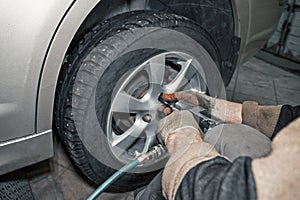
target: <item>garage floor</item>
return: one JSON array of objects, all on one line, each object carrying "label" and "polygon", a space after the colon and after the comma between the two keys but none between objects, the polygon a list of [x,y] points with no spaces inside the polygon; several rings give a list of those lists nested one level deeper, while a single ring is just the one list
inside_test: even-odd
[{"label": "garage floor", "polygon": [[[293,105],[300,104],[300,79],[299,75],[285,71],[263,61],[255,58],[253,58],[242,66],[236,71],[232,80],[227,90],[227,99],[239,102],[246,100],[255,100],[262,104],[291,104]],[[70,162],[61,145],[58,141],[55,141],[55,157],[49,161],[46,161],[38,164],[30,168],[30,173],[32,173],[32,177],[30,181],[33,192],[36,199],[49,200],[59,199],[60,200],[74,200],[85,199],[93,191],[94,187],[78,174]],[[115,199],[129,200],[133,199],[133,193],[128,193],[126,194],[103,194],[100,199],[107,200],[117,200]]]}]

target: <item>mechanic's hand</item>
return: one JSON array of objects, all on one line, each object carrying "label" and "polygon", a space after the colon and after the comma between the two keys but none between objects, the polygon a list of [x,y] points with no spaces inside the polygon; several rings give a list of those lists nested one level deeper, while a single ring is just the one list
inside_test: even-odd
[{"label": "mechanic's hand", "polygon": [[[176,101],[181,101],[181,102],[191,106],[200,106],[206,109],[214,116],[225,122],[230,123],[235,123],[239,124],[242,123],[242,104],[228,101],[221,99],[214,98],[198,92],[196,91],[181,91],[183,92],[179,92],[171,94],[163,94],[162,98],[167,101],[173,102]],[[171,109],[165,106],[160,106],[159,111],[163,112],[165,115],[169,115],[172,111]]]},{"label": "mechanic's hand", "polygon": [[175,111],[169,115],[162,120],[159,127],[161,128],[160,132],[161,136],[164,140],[168,150],[170,156],[168,161],[164,169],[162,177],[162,190],[163,196],[167,199],[174,199],[176,195],[176,191],[179,186],[181,181],[188,172],[199,163],[213,159],[219,155],[214,148],[214,147],[206,143],[202,140],[201,133],[198,128],[198,125],[193,116],[189,111]]},{"label": "mechanic's hand", "polygon": [[[208,96],[204,94],[200,93],[196,91],[181,91],[183,92],[178,92],[170,94],[163,94],[162,97],[165,101],[171,102],[175,102],[179,101],[179,102],[191,107],[199,106],[210,111],[214,108],[214,106],[216,99]],[[165,105],[161,105],[159,108],[160,116],[164,116],[163,117],[172,113],[172,109],[170,108]]]},{"label": "mechanic's hand", "polygon": [[198,126],[198,124],[195,120],[192,114],[188,111],[174,111],[174,112],[163,119],[160,122],[158,130],[159,133],[161,138],[167,147],[170,154],[171,154],[177,149],[181,149],[190,145],[191,143],[196,142],[201,142],[202,140],[202,134]]},{"label": "mechanic's hand", "polygon": [[200,106],[206,109],[210,110],[214,108],[215,104],[215,98],[213,98],[211,97],[196,91],[181,91],[183,92],[179,92],[171,94],[163,94],[163,99],[164,99],[171,102],[174,101],[183,101],[181,102],[192,106]]}]

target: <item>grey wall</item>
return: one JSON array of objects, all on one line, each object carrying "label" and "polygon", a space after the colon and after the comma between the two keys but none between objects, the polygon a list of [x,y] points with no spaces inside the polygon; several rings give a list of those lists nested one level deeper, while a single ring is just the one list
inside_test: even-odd
[{"label": "grey wall", "polygon": [[267,43],[264,50],[274,54],[291,60],[300,63],[300,0],[288,0],[285,6],[278,25],[276,30],[273,35]]}]

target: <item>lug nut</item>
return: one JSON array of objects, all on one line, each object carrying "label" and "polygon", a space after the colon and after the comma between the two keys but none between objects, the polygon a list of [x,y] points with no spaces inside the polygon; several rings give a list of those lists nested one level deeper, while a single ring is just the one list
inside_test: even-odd
[{"label": "lug nut", "polygon": [[149,114],[147,114],[143,116],[143,121],[146,121],[144,122],[150,123],[152,119],[152,116]]}]

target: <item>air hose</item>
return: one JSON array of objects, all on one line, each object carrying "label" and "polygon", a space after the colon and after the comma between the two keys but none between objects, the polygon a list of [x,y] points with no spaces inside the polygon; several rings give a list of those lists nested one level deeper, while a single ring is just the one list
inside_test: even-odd
[{"label": "air hose", "polygon": [[101,194],[112,184],[127,172],[131,170],[137,166],[151,160],[155,160],[162,157],[164,155],[166,155],[166,149],[165,147],[161,145],[156,145],[158,146],[153,147],[150,151],[144,154],[143,154],[133,161],[123,167],[116,172],[111,176],[94,191],[87,199],[88,200],[96,200],[99,195]]}]

